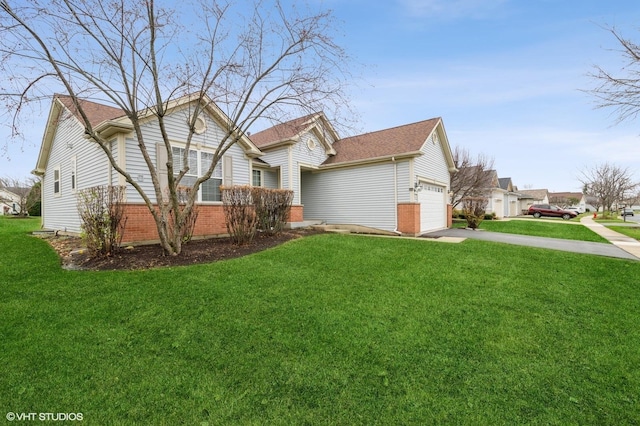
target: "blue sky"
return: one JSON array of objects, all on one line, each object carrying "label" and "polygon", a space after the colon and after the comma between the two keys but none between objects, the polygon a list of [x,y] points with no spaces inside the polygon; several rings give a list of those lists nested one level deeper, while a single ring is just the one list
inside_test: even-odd
[{"label": "blue sky", "polygon": [[[640,180],[640,121],[618,124],[607,110],[595,109],[595,99],[579,90],[592,88],[595,83],[586,76],[596,64],[615,71],[622,65],[616,42],[602,26],[614,26],[624,34],[640,42],[640,2],[634,0],[423,0],[310,0],[312,7],[330,8],[341,23],[336,39],[362,66],[362,77],[352,95],[355,108],[360,114],[360,131],[372,131],[442,116],[452,148],[457,145],[494,158],[499,177],[510,177],[519,188],[546,188],[552,191],[579,191],[581,186],[577,179],[582,169],[607,161],[637,170],[636,178]],[[0,176],[26,177],[35,165],[47,110],[42,110],[27,134],[29,141],[22,145],[13,143],[6,154],[0,153]],[[5,139],[6,131],[0,127],[0,138]]]},{"label": "blue sky", "polygon": [[636,170],[640,168],[640,121],[616,125],[610,111],[595,108],[595,100],[580,90],[592,88],[595,82],[587,77],[595,64],[614,70],[620,69],[622,56],[612,50],[618,47],[613,37],[602,26],[612,26],[640,42],[640,33],[635,25],[640,22],[640,1],[455,0],[401,0],[380,2],[328,0],[324,2],[344,21],[345,45],[363,63],[370,64],[365,80],[371,85],[356,93],[355,100],[365,130],[375,130],[438,116],[442,117],[452,146],[460,145],[475,154],[482,153],[495,159],[495,167],[501,177],[510,177],[519,188],[546,188],[552,191],[578,191],[582,188],[577,178],[583,169],[607,161]]}]

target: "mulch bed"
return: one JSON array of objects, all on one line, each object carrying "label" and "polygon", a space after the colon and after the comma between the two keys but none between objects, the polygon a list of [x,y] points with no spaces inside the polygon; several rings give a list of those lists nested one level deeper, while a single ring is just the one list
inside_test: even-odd
[{"label": "mulch bed", "polygon": [[159,244],[141,245],[121,248],[118,252],[110,256],[90,257],[83,248],[82,240],[76,237],[64,236],[50,236],[44,237],[60,256],[63,268],[77,270],[139,270],[159,267],[178,266],[215,262],[244,256],[277,246],[291,240],[323,232],[318,230],[305,228],[303,229],[287,230],[275,236],[269,236],[258,233],[251,243],[240,246],[235,244],[228,238],[217,238],[193,240],[183,246],[181,255],[175,256],[165,256]]}]

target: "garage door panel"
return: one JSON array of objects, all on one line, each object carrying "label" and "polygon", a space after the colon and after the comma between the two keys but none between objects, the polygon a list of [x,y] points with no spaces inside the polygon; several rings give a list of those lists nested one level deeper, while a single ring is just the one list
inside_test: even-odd
[{"label": "garage door panel", "polygon": [[418,194],[418,200],[420,204],[421,220],[421,232],[427,232],[432,230],[441,229],[446,227],[446,216],[445,193],[445,188],[437,185],[422,183],[420,192]]}]

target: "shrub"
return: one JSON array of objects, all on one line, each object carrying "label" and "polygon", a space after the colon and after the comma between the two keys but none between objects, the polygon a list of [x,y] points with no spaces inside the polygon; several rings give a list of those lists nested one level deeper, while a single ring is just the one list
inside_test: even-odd
[{"label": "shrub", "polygon": [[280,233],[284,228],[290,211],[293,198],[293,191],[289,190],[269,189],[255,186],[252,190],[252,198],[258,223],[257,222],[258,229],[270,235],[274,235]]},{"label": "shrub", "polygon": [[248,186],[234,186],[230,187],[221,187],[221,192],[226,223],[227,230],[233,242],[240,245],[248,243],[252,241],[256,232],[258,220],[252,198],[252,187]]},{"label": "shrub", "polygon": [[125,186],[96,186],[79,191],[78,206],[80,217],[82,221],[82,236],[90,256],[111,255],[120,247],[123,232],[126,221],[123,202]]},{"label": "shrub", "polygon": [[28,210],[29,217],[30,216],[41,216],[41,201],[36,201]]},{"label": "shrub", "polygon": [[490,212],[492,213],[486,213],[484,216],[484,220],[495,220],[496,216],[496,213],[494,212]]},{"label": "shrub", "polygon": [[486,197],[465,197],[463,200],[463,212],[467,221],[468,227],[472,229],[478,228],[480,224],[485,218],[485,211],[488,201]]}]

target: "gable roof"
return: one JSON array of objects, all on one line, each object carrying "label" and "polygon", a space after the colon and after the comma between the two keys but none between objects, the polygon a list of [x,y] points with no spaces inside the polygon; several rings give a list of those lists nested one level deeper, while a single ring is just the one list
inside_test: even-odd
[{"label": "gable roof", "polygon": [[543,200],[548,194],[548,190],[546,189],[531,189],[529,190],[520,190],[518,191],[523,199],[526,198],[530,198],[536,200]]},{"label": "gable roof", "polygon": [[549,198],[562,199],[569,199],[574,198],[578,200],[581,200],[584,196],[584,194],[580,192],[555,192],[553,193],[548,193]]},{"label": "gable roof", "polygon": [[319,113],[311,114],[283,123],[281,123],[250,136],[251,141],[259,148],[263,150],[267,150],[284,145],[291,145],[297,143],[304,134],[309,133],[313,133],[324,148],[327,155],[331,156],[336,154],[332,144],[333,141],[338,140],[337,134],[323,113]]},{"label": "gable roof", "polygon": [[[96,126],[105,121],[114,119],[124,117],[125,113],[122,109],[109,106],[84,99],[77,99],[80,106],[87,116],[92,126]],[[82,122],[82,118],[71,97],[66,95],[55,94],[55,98],[70,112]]]},{"label": "gable roof", "polygon": [[500,188],[504,190],[511,191],[513,190],[511,179],[510,177],[506,178],[498,178],[498,184]]},{"label": "gable roof", "polygon": [[[421,154],[421,150],[424,144],[442,122],[440,117],[414,123],[346,138],[336,141],[333,145],[336,151],[336,155],[327,159],[322,165],[334,165],[401,156],[416,156]],[[442,142],[441,144],[445,152],[449,170],[454,168],[449,145],[445,134],[442,130],[438,135]]]},{"label": "gable roof", "polygon": [[251,135],[250,138],[257,147],[264,148],[283,141],[289,141],[296,137],[301,133],[305,131],[309,124],[317,114],[310,114],[303,117],[297,118],[290,121],[278,124],[274,126]]},{"label": "gable roof", "polygon": [[[79,98],[78,103],[86,115],[94,130],[106,138],[121,132],[129,132],[133,130],[131,122],[122,109]],[[40,176],[44,174],[51,150],[56,129],[59,123],[60,114],[65,110],[69,111],[78,121],[79,126],[84,127],[81,115],[70,96],[55,94],[53,99],[37,161],[36,166],[32,173]],[[203,104],[203,111],[205,111],[222,126],[226,125],[230,128],[235,128],[226,114],[210,99],[206,96],[187,95],[167,103],[167,110],[173,110],[193,102],[199,99]],[[263,154],[246,135],[241,134],[238,143],[249,157],[256,157]],[[140,119],[150,118],[154,116],[152,108],[140,112]]]}]

